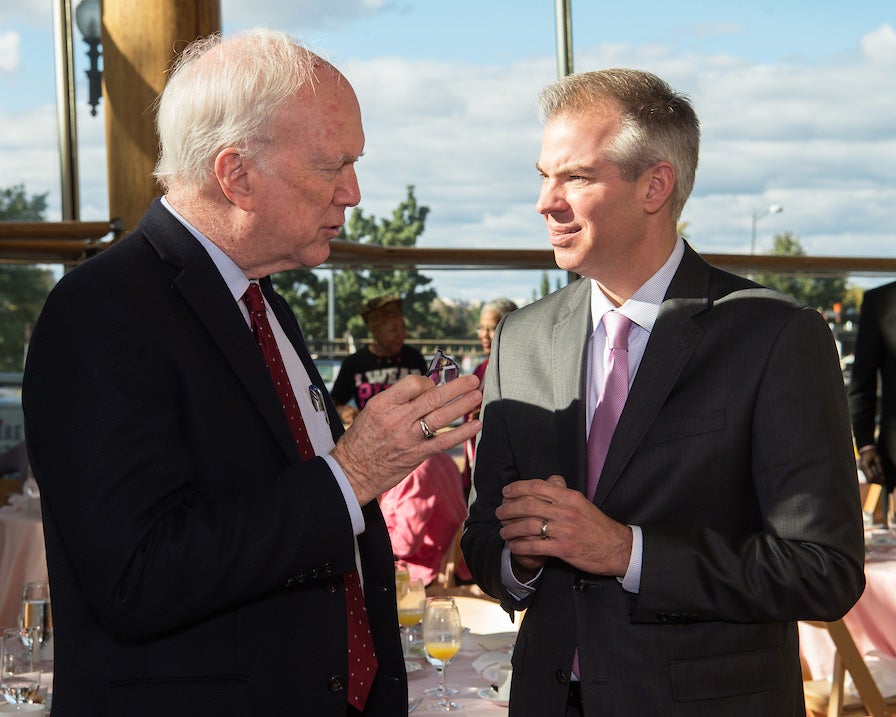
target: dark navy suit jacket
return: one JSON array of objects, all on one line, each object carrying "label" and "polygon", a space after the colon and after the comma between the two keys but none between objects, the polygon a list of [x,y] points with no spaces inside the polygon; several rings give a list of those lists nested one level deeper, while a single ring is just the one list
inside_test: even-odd
[{"label": "dark navy suit jacket", "polygon": [[[64,276],[49,297],[33,333],[24,379],[26,430],[32,465],[41,490],[55,628],[54,714],[66,717],[111,715],[298,714],[345,717],[346,709],[346,622],[342,575],[355,567],[354,535],[341,491],[322,457],[302,463],[278,398],[247,323],[206,251],[157,200],[134,233]],[[381,513],[374,501],[363,509],[367,529],[358,539],[379,670],[367,713],[391,717],[406,709],[406,679],[398,633],[391,548]],[[265,280],[262,288],[314,382],[323,388],[290,309]],[[337,413],[327,400],[334,440],[343,432]]]}]

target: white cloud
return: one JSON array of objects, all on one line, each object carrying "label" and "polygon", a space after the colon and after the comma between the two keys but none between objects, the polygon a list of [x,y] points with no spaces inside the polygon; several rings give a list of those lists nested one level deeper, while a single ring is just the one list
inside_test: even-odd
[{"label": "white cloud", "polygon": [[891,25],[886,24],[862,38],[861,43],[862,50],[871,63],[882,66],[892,71],[893,66],[896,61],[896,32]]},{"label": "white cloud", "polygon": [[[576,54],[576,70],[625,65],[654,71],[693,99],[703,126],[701,161],[694,193],[683,214],[694,247],[712,253],[750,251],[751,215],[774,203],[786,207],[783,213],[764,217],[757,225],[757,249],[768,249],[773,234],[790,230],[799,236],[806,251],[823,255],[896,256],[891,211],[896,195],[893,171],[896,161],[896,72],[896,34],[890,25],[883,25],[854,41],[852,52],[820,60],[792,59],[764,65],[730,55],[681,52],[664,45],[603,44],[590,47]],[[413,61],[396,56],[337,62],[359,93],[368,143],[358,167],[364,213],[386,218],[405,197],[405,185],[414,184],[418,202],[431,208],[420,246],[547,248],[543,222],[533,209],[540,182],[533,166],[539,154],[541,129],[535,114],[536,93],[556,75],[555,57],[546,55],[527,61],[483,66],[454,61]],[[8,184],[24,181],[30,193],[48,192],[58,219],[58,165],[53,107],[21,111],[0,103],[0,151]],[[268,26],[311,26],[341,17],[347,22],[371,12],[400,12],[404,9],[392,3],[357,0],[330,3],[300,2],[282,10],[276,0],[257,0],[248,7],[234,0],[222,1],[225,27],[240,13],[243,21],[261,17]],[[527,301],[542,272],[443,272],[437,273],[440,295],[478,300],[502,293]],[[106,208],[102,117],[92,118],[80,107],[82,215],[85,219],[101,218]]]},{"label": "white cloud", "polygon": [[19,69],[20,62],[20,49],[21,39],[19,34],[13,31],[0,32],[0,72],[12,73]]}]

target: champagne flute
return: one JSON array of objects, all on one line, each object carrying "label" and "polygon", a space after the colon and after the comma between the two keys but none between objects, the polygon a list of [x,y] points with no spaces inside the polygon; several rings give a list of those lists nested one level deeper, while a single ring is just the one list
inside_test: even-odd
[{"label": "champagne flute", "polygon": [[409,579],[405,585],[404,593],[397,593],[397,602],[398,618],[401,628],[403,653],[406,658],[411,656],[411,648],[413,640],[412,627],[420,623],[423,617],[426,600],[425,585],[421,579]]},{"label": "champagne flute", "polygon": [[0,645],[0,693],[8,704],[32,703],[37,695],[40,685],[40,661],[39,648],[40,640],[37,628],[18,627],[20,628],[4,628],[2,636],[2,645]]},{"label": "champagne flute", "polygon": [[24,585],[23,596],[22,626],[28,628],[36,628],[40,647],[42,648],[48,643],[52,636],[52,616],[49,589],[49,584],[44,582],[29,582]]},{"label": "champagne flute", "polygon": [[446,712],[463,709],[463,706],[451,701],[446,685],[446,668],[460,649],[462,637],[462,629],[460,615],[453,599],[449,597],[434,597],[427,600],[423,621],[424,647],[428,660],[440,669],[441,698],[429,706],[429,710]]}]

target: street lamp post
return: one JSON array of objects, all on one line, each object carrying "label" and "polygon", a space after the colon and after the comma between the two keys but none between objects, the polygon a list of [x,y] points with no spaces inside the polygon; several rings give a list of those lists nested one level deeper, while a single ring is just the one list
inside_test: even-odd
[{"label": "street lamp post", "polygon": [[102,96],[102,71],[99,67],[102,21],[100,0],[82,0],[75,11],[75,17],[76,23],[88,47],[87,55],[90,61],[90,67],[85,71],[89,84],[89,96],[88,101],[91,107],[91,116],[97,116],[97,106]]},{"label": "street lamp post", "polygon": [[761,212],[753,213],[752,218],[751,247],[751,255],[755,254],[755,247],[757,232],[757,224],[760,219],[770,214],[780,213],[783,212],[783,206],[775,204],[771,204],[768,208]]}]

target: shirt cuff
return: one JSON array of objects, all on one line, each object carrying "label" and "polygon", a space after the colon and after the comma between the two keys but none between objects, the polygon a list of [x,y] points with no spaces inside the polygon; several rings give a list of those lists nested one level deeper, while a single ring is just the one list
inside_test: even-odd
[{"label": "shirt cuff", "polygon": [[869,444],[859,448],[859,454],[866,452],[873,449],[873,450],[877,451],[878,449],[876,445],[874,444]]},{"label": "shirt cuff", "polygon": [[536,576],[529,581],[525,583],[520,582],[513,573],[511,562],[511,555],[509,546],[505,545],[502,552],[501,561],[501,572],[502,582],[506,592],[515,602],[514,608],[521,609],[535,591],[537,584],[542,572],[540,569]]},{"label": "shirt cuff", "polygon": [[321,456],[330,468],[343,495],[349,514],[353,530],[355,537],[361,534],[367,529],[361,507],[347,478],[344,472],[337,462],[330,454]]},{"label": "shirt cuff", "polygon": [[643,538],[640,526],[631,525],[632,535],[632,549],[630,559],[627,570],[621,581],[623,589],[631,593],[639,593],[643,551]]}]

